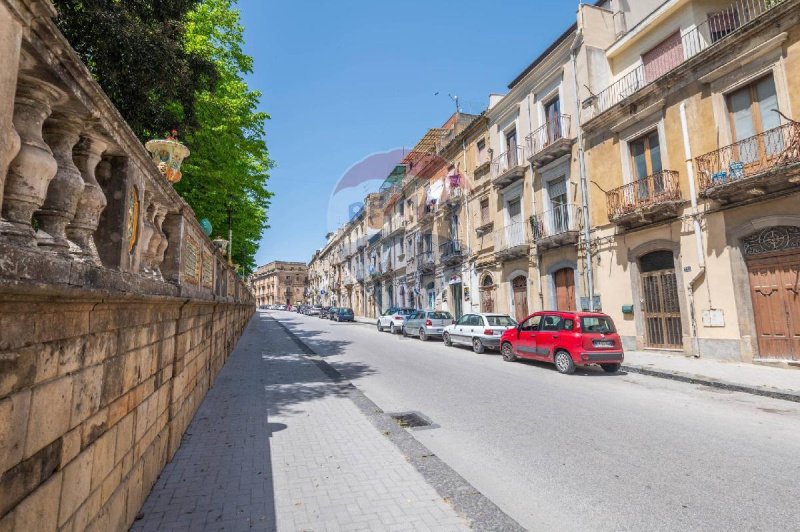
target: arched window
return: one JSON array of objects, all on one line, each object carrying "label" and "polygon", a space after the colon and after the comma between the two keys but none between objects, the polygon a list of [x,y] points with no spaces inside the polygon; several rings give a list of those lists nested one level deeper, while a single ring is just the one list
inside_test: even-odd
[{"label": "arched window", "polygon": [[492,276],[490,274],[486,274],[483,278],[481,282],[481,287],[484,288],[489,288],[494,286],[492,285],[494,285]]}]

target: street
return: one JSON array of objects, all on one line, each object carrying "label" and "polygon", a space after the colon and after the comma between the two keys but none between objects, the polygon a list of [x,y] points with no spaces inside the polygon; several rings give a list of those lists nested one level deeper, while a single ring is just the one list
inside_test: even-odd
[{"label": "street", "polygon": [[634,374],[607,375],[598,369],[579,370],[574,376],[559,375],[551,365],[524,362],[506,363],[495,351],[479,355],[466,348],[445,347],[439,339],[427,342],[378,332],[375,326],[358,323],[339,323],[287,312],[268,312],[386,412],[419,412],[436,426],[410,433],[523,527],[533,530],[800,530],[800,514],[797,510],[800,469],[800,404]]}]

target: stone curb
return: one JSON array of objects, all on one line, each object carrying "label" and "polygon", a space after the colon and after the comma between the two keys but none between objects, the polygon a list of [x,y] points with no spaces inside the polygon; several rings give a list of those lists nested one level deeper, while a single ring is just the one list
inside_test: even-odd
[{"label": "stone curb", "polygon": [[749,386],[712,378],[700,375],[691,374],[675,371],[656,369],[644,366],[623,364],[621,369],[629,372],[673,380],[693,384],[698,384],[727,390],[740,392],[794,402],[800,402],[800,392],[784,391],[764,386]]},{"label": "stone curb", "polygon": [[341,386],[348,396],[359,409],[381,433],[394,443],[404,456],[445,501],[451,505],[460,515],[468,520],[471,528],[483,531],[525,531],[523,527],[504,512],[431,451],[412,436],[410,432],[402,428],[350,381],[318,354],[279,320],[269,316],[280,325],[300,348],[307,358],[315,363],[323,373]]}]

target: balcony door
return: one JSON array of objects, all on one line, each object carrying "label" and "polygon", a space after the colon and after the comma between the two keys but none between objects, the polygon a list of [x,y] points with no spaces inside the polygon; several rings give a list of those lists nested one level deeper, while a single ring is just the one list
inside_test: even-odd
[{"label": "balcony door", "polygon": [[682,63],[684,59],[684,53],[681,35],[679,30],[657,45],[649,51],[642,55],[642,60],[644,65],[645,77],[647,83],[652,82],[673,69]]},{"label": "balcony door", "polygon": [[780,126],[780,117],[776,111],[778,107],[774,78],[770,75],[762,79],[732,93],[727,96],[731,129],[736,146],[735,151],[738,161],[731,162],[731,176],[744,169],[740,166],[753,163],[776,155],[783,151],[783,138],[780,130],[773,133],[761,134]]},{"label": "balcony door", "polygon": [[520,322],[526,318],[528,314],[527,291],[527,279],[524,275],[520,275],[512,280],[511,284],[512,286],[514,313],[516,321]]},{"label": "balcony door", "polygon": [[523,234],[521,229],[522,223],[521,197],[517,197],[507,202],[508,220],[508,225],[506,228],[506,234],[508,247],[511,247],[523,244],[522,238]]},{"label": "balcony door", "polygon": [[659,136],[657,131],[652,131],[633,140],[628,143],[630,152],[633,177],[633,197],[625,199],[633,204],[648,200],[652,194],[657,194],[664,191],[664,184],[660,175],[663,169],[661,155]]},{"label": "balcony door", "polygon": [[553,274],[556,296],[556,310],[561,311],[576,311],[575,282],[575,272],[573,268],[566,267],[558,270]]},{"label": "balcony door", "polygon": [[565,176],[548,182],[548,193],[551,205],[551,212],[552,234],[560,234],[568,231],[569,225],[569,215],[567,207],[567,184]]},{"label": "balcony door", "polygon": [[560,108],[560,99],[557,97],[544,104],[547,136],[545,145],[548,145],[563,137],[563,132],[561,131]]},{"label": "balcony door", "polygon": [[517,166],[517,134],[516,127],[505,134],[506,162],[506,169],[512,168]]}]

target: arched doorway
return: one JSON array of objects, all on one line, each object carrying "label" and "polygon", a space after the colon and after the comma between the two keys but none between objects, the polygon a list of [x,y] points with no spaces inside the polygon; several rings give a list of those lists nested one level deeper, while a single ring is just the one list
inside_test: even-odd
[{"label": "arched doorway", "polygon": [[561,311],[576,311],[575,281],[575,270],[570,267],[566,267],[556,270],[553,274],[554,289],[555,293],[556,310]]},{"label": "arched doorway", "polygon": [[513,306],[514,316],[517,321],[520,322],[528,316],[528,309],[527,278],[523,274],[512,279],[511,283],[513,298]]},{"label": "arched doorway", "polygon": [[495,293],[495,287],[493,279],[490,274],[486,274],[481,281],[480,292],[480,311],[486,313],[491,313],[495,311],[495,305],[494,301]]},{"label": "arched doorway", "polygon": [[800,360],[800,228],[793,226],[774,226],[757,231],[741,240],[742,252],[746,261],[759,354],[761,358]]},{"label": "arched doorway", "polygon": [[435,303],[436,297],[435,286],[434,282],[429,282],[426,286],[426,308],[431,310],[435,308]]},{"label": "arched doorway", "polygon": [[400,285],[399,290],[399,306],[402,307],[407,307],[406,296],[406,290],[405,285]]},{"label": "arched doorway", "polygon": [[653,348],[682,349],[682,339],[682,327],[680,309],[680,296],[678,290],[673,252],[669,250],[657,250],[641,256],[639,260],[645,331],[645,346]]}]

